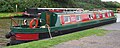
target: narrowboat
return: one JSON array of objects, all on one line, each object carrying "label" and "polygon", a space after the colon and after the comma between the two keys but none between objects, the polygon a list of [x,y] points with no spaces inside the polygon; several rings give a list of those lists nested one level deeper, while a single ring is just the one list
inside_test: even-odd
[{"label": "narrowboat", "polygon": [[116,18],[113,11],[111,10],[104,10],[88,11],[84,11],[84,9],[80,8],[33,8],[26,10],[23,14],[23,16],[18,18],[16,17],[11,18],[11,25],[10,30],[11,30],[7,35],[6,33],[6,38],[10,38],[10,43],[7,44],[12,45],[26,42],[31,41],[39,40],[43,37],[46,36],[42,34],[47,33],[48,33],[48,35],[51,39],[53,35],[54,34],[52,33],[57,34],[56,32],[63,33],[62,31],[70,30],[82,28],[87,26],[90,27],[88,26],[93,26],[99,24],[105,23],[116,22]]}]

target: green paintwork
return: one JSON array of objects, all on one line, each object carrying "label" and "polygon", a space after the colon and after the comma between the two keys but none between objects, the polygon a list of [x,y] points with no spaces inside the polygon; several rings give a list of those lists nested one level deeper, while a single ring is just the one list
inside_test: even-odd
[{"label": "green paintwork", "polygon": [[46,15],[47,17],[46,13],[48,13],[50,16],[50,24],[51,28],[53,25],[54,27],[57,20],[57,14],[56,14],[52,12],[44,12],[40,14],[42,15],[39,17],[43,20],[41,24],[41,26],[45,25],[46,23]]},{"label": "green paintwork", "polygon": [[[87,26],[88,25],[98,24],[103,22],[107,22],[112,20],[116,20],[116,17],[111,17],[111,18],[104,18],[103,20],[92,20],[88,22],[81,22],[76,24],[69,24],[69,25],[64,25],[64,26],[60,25],[60,23],[58,23],[59,22],[59,18],[58,21],[56,19],[57,19],[57,17],[55,17],[56,19],[51,19],[51,21],[49,22],[54,23],[54,24],[51,24],[52,27],[50,27],[51,32],[54,32],[54,31],[62,31],[62,30],[68,30],[68,29],[77,28],[79,27]],[[21,27],[19,27],[17,28],[17,27],[14,28],[14,27],[11,27],[11,32],[14,32],[14,33],[45,33],[45,32],[48,32],[48,29],[47,28],[34,28],[34,29],[30,29],[30,28],[21,28]],[[59,26],[55,25],[55,22],[58,24]],[[54,13],[52,15],[52,18]],[[53,20],[56,20],[56,21],[53,21]],[[55,15],[56,16],[56,15]],[[44,17],[43,18],[44,18]],[[52,21],[53,21],[53,22]]]},{"label": "green paintwork", "polygon": [[53,13],[50,13],[50,24],[51,28],[53,26],[55,26],[57,19],[57,14]]}]

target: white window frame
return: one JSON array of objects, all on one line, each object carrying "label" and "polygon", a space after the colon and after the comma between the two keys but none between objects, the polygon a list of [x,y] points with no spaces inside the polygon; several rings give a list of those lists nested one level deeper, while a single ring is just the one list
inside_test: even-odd
[{"label": "white window frame", "polygon": [[102,14],[103,18],[107,17],[105,15],[105,13]]},{"label": "white window frame", "polygon": [[[76,17],[76,21],[81,21],[81,17],[82,16],[78,15]],[[79,17],[79,20],[77,20],[78,18],[77,17]]]},{"label": "white window frame", "polygon": [[109,12],[108,15],[111,16],[113,15]]},{"label": "white window frame", "polygon": [[[65,16],[64,17],[64,22],[67,23],[71,22],[70,21],[70,16]],[[65,22],[66,18],[65,17],[67,17],[67,22],[66,20]]]},{"label": "white window frame", "polygon": [[96,14],[96,17],[99,18],[100,18],[100,14]]},{"label": "white window frame", "polygon": [[93,14],[89,14],[89,19],[93,19]]}]

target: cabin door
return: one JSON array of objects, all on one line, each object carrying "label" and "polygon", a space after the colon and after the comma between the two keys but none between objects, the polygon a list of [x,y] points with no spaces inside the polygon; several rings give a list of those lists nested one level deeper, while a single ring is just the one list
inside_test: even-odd
[{"label": "cabin door", "polygon": [[48,13],[46,13],[46,24],[50,25],[50,14]]}]

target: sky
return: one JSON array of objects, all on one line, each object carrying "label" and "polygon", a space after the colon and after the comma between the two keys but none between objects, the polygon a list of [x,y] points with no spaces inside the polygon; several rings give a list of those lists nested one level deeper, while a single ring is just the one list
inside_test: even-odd
[{"label": "sky", "polygon": [[120,3],[120,0],[101,0],[104,1],[116,1]]}]

